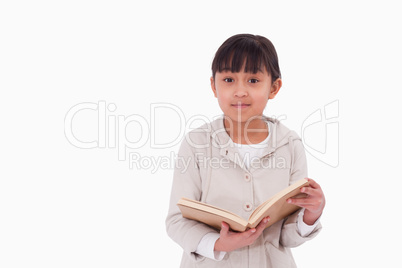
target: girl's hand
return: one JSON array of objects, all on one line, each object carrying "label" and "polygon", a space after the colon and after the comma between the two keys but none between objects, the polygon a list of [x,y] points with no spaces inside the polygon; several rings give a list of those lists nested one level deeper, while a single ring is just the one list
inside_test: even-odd
[{"label": "girl's hand", "polygon": [[294,204],[305,209],[303,220],[307,225],[311,225],[315,223],[317,219],[321,216],[325,205],[325,197],[320,185],[313,180],[306,178],[309,182],[309,186],[301,188],[301,192],[307,194],[308,196],[304,198],[290,198],[286,202]]},{"label": "girl's hand", "polygon": [[265,217],[255,228],[252,228],[243,232],[233,232],[229,230],[229,226],[226,222],[222,222],[221,227],[220,236],[215,243],[214,251],[222,251],[229,252],[239,248],[253,244],[255,241],[261,234],[265,228],[269,221],[269,217]]}]

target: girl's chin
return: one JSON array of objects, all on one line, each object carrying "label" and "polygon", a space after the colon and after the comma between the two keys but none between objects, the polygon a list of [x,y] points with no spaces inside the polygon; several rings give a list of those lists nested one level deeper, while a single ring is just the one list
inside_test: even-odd
[{"label": "girl's chin", "polygon": [[235,116],[225,115],[225,121],[230,124],[247,123],[247,122],[251,123],[252,120],[261,120],[262,116],[261,115],[249,116],[240,116],[242,117]]}]

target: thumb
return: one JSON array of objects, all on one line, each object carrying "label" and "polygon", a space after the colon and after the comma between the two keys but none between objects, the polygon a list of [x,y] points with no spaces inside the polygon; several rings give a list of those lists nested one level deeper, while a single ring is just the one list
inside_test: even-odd
[{"label": "thumb", "polygon": [[229,232],[229,226],[226,222],[222,222],[221,225],[221,230],[220,232],[225,234]]}]

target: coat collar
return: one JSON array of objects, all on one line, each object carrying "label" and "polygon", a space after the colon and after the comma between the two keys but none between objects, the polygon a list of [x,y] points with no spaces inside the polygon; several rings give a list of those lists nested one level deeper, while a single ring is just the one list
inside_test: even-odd
[{"label": "coat collar", "polygon": [[[269,117],[263,116],[263,121],[270,121],[272,124],[272,129],[270,129],[270,137],[268,141],[267,146],[263,148],[263,157],[273,154],[275,150],[289,143],[289,138],[296,139],[300,139],[297,134],[293,131],[291,131],[282,124],[278,120]],[[212,145],[220,149],[220,154],[229,158],[230,160],[235,161],[235,154],[239,152],[228,134],[225,129],[224,124],[224,116],[222,116],[212,122],[211,123],[211,135]]]}]

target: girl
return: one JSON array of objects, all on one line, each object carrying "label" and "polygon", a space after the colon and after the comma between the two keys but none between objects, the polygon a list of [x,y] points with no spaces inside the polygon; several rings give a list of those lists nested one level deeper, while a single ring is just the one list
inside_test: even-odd
[{"label": "girl", "polygon": [[222,117],[188,133],[183,141],[179,151],[174,176],[169,210],[166,222],[168,235],[184,249],[181,267],[276,267],[296,267],[290,248],[295,247],[316,236],[321,228],[319,221],[325,204],[324,194],[318,184],[309,178],[310,186],[301,189],[308,196],[301,199],[290,199],[287,201],[301,207],[299,211],[265,229],[270,217],[263,219],[257,227],[241,232],[232,232],[229,225],[223,221],[220,232],[202,223],[183,218],[176,204],[181,197],[197,200],[231,211],[247,219],[256,207],[273,195],[299,179],[307,177],[306,159],[302,142],[296,133],[288,129],[277,120],[264,116],[263,111],[268,101],[276,96],[282,85],[281,75],[276,52],[272,43],[264,37],[247,34],[239,34],[231,37],[224,42],[218,50],[213,61],[211,83],[212,90],[224,114]]}]

